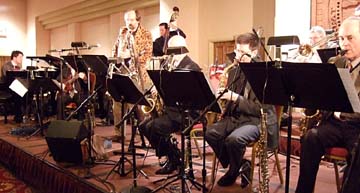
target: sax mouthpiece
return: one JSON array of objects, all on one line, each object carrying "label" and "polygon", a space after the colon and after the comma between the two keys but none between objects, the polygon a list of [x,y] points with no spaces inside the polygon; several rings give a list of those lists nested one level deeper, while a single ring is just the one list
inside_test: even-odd
[{"label": "sax mouthpiece", "polygon": [[344,56],[348,50],[341,50],[340,53],[341,56]]}]

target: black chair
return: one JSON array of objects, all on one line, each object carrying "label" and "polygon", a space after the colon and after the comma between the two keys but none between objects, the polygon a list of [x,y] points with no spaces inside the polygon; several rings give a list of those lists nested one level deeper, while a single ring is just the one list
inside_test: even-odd
[{"label": "black chair", "polygon": [[2,110],[2,111],[4,118],[4,123],[7,124],[7,122],[8,108],[7,108],[10,103],[12,98],[12,94],[9,91],[8,87],[6,83],[2,81],[0,81],[0,107]]}]

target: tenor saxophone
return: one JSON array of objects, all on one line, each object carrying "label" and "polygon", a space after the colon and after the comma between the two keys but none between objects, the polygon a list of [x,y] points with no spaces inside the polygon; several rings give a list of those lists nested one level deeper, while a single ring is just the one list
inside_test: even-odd
[{"label": "tenor saxophone", "polygon": [[267,128],[266,126],[267,114],[265,113],[263,108],[261,108],[261,119],[260,132],[260,136],[257,147],[257,155],[259,159],[260,162],[259,167],[259,191],[262,193],[269,193],[269,177],[268,164],[267,143]]},{"label": "tenor saxophone", "polygon": [[[219,88],[226,88],[227,84],[228,76],[229,72],[234,66],[238,64],[238,62],[235,58],[234,61],[234,62],[228,66],[224,68],[223,73],[220,75],[219,80]],[[226,100],[220,100],[219,103],[220,106],[222,111],[222,115],[220,116],[224,115],[227,110],[228,104]]]}]

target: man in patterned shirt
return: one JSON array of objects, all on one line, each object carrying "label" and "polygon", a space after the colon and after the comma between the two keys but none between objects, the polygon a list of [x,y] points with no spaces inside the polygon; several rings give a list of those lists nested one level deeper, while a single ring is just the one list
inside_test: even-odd
[{"label": "man in patterned shirt", "polygon": [[[120,42],[126,42],[127,49],[130,53],[131,60],[129,66],[130,64],[130,70],[137,72],[139,76],[139,80],[140,89],[145,90],[151,86],[151,82],[146,70],[146,63],[151,59],[153,46],[152,41],[152,37],[150,32],[142,26],[140,22],[141,18],[139,15],[137,10],[129,10],[124,13],[124,18],[128,32],[124,36],[125,40],[123,41],[116,40],[113,51],[115,56],[121,57],[121,53],[123,49],[119,51],[119,47],[120,48],[124,48],[123,45],[119,45]],[[121,115],[121,102],[114,102],[113,108],[115,129],[115,137],[114,141],[119,141],[122,133],[119,127],[120,126],[116,126],[121,119],[123,115]]]}]

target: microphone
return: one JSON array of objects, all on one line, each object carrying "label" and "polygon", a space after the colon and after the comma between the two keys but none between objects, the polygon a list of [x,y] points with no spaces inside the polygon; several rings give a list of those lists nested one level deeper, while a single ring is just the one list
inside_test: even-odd
[{"label": "microphone", "polygon": [[112,79],[113,75],[113,72],[115,64],[114,63],[110,63],[109,66],[107,74],[109,79]]},{"label": "microphone", "polygon": [[52,49],[47,51],[49,52],[47,53],[56,52],[61,52],[61,50],[56,49]]},{"label": "microphone", "polygon": [[[271,61],[273,61],[265,46],[263,41],[262,41],[260,36],[259,38],[259,35],[257,31],[253,28],[252,30],[255,35],[258,39],[262,48],[263,48],[266,55],[269,59]],[[259,32],[261,31],[259,27]]]},{"label": "microphone", "polygon": [[344,56],[348,50],[341,50],[340,53],[341,56]]},{"label": "microphone", "polygon": [[169,70],[170,72],[171,68],[171,65],[173,60],[174,54],[173,52],[172,54],[168,56],[165,62],[163,63],[162,68],[166,70]]}]

